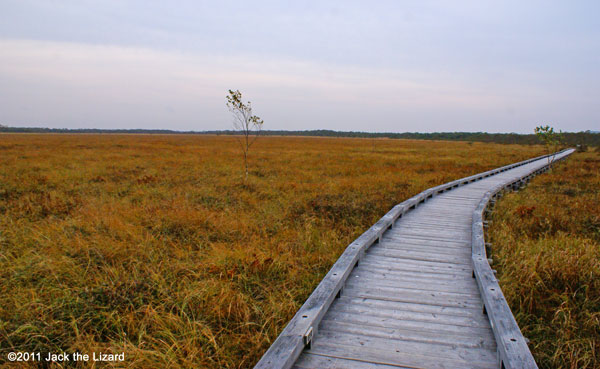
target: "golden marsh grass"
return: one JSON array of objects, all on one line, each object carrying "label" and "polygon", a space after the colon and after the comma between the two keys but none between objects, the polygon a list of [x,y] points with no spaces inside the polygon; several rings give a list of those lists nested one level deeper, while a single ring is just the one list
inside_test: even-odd
[{"label": "golden marsh grass", "polygon": [[531,349],[540,368],[600,368],[600,156],[598,152],[577,153],[545,175],[538,177],[524,190],[507,196],[499,202],[493,214],[489,237],[494,246],[493,253],[499,272],[500,285],[524,335],[531,340]]},{"label": "golden marsh grass", "polygon": [[263,137],[250,150],[250,178],[244,183],[241,155],[234,137],[183,135],[68,135],[0,134],[0,355],[13,351],[125,352],[127,368],[251,368],[304,301],[347,245],[394,205],[423,190],[448,181],[542,154],[542,147],[454,142],[288,137]]}]

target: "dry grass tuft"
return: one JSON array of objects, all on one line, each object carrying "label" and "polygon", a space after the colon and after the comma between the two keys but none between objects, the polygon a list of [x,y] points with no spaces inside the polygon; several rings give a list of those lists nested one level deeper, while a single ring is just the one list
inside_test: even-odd
[{"label": "dry grass tuft", "polygon": [[490,229],[490,238],[494,245],[494,259],[499,261],[500,284],[524,335],[530,339],[532,351],[540,368],[596,368],[600,366],[600,194],[600,161],[596,154],[584,152],[575,154],[548,174],[538,177],[524,191],[509,195],[499,202],[493,214],[494,223]]},{"label": "dry grass tuft", "polygon": [[[261,137],[250,153],[250,178],[244,183],[241,156],[233,137],[116,135],[5,135],[0,137],[0,357],[11,351],[82,351],[125,352],[128,368],[245,368],[253,366],[345,248],[353,240],[394,205],[431,186],[540,154],[543,148],[473,143],[351,139]],[[544,273],[552,284],[573,283],[572,275],[552,269],[565,257],[586,267],[594,260],[571,251],[551,257]],[[551,231],[558,236],[571,229],[561,221],[563,213],[551,218],[537,203],[531,215],[539,215],[531,232]],[[584,165],[597,169],[597,163],[584,161],[572,175],[591,178]],[[575,191],[574,200],[590,188],[557,186],[557,191]],[[587,222],[576,226],[594,229],[597,218],[579,217]],[[576,283],[579,299],[592,293],[592,283],[586,290]],[[595,309],[583,320],[592,329]],[[564,297],[563,312],[573,313],[568,298]],[[561,313],[552,318],[574,324]],[[578,245],[596,240],[597,235],[588,240],[576,239]],[[574,348],[587,344],[571,339]],[[591,275],[582,278],[596,284]],[[592,206],[582,202],[577,209]]]}]

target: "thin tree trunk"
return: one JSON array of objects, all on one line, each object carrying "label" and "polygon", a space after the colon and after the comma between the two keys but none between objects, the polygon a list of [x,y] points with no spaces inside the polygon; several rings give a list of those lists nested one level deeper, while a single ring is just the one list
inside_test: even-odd
[{"label": "thin tree trunk", "polygon": [[244,153],[244,157],[245,173],[245,179],[247,182],[248,174],[248,168],[247,155],[247,151],[245,151]]},{"label": "thin tree trunk", "polygon": [[246,145],[244,156],[245,166],[245,179],[247,182],[248,174],[248,160],[247,156],[249,149],[249,140],[250,132],[249,127],[246,127],[245,141]]}]

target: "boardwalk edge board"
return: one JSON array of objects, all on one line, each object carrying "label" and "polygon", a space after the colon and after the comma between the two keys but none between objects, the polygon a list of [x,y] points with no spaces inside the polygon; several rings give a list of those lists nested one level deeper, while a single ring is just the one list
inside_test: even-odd
[{"label": "boardwalk edge board", "polygon": [[[286,369],[292,367],[306,346],[310,346],[313,337],[316,336],[319,324],[343,286],[354,267],[358,265],[369,247],[380,241],[385,231],[392,227],[395,221],[403,215],[436,195],[466,184],[542,159],[555,156],[568,150],[563,150],[556,153],[541,156],[505,166],[453,181],[428,189],[395,206],[377,222],[348,246],[329,271],[256,365],[254,369]],[[499,359],[504,368],[537,368],[532,356],[502,293],[486,256],[483,229],[484,225],[483,218],[488,203],[500,195],[502,191],[508,188],[515,189],[536,174],[546,171],[552,163],[565,158],[566,156],[552,162],[529,174],[501,184],[486,193],[473,214],[472,233],[472,247],[473,275],[476,279],[497,343]]]},{"label": "boardwalk edge board", "polygon": [[484,304],[485,311],[489,318],[497,345],[500,367],[509,369],[516,368],[538,368],[524,338],[502,292],[494,273],[490,266],[486,251],[484,235],[484,215],[490,202],[501,196],[504,190],[515,190],[521,187],[536,175],[548,170],[551,165],[568,157],[574,150],[568,149],[556,153],[557,155],[566,151],[572,151],[565,155],[522,177],[516,177],[512,180],[499,185],[486,192],[473,214],[472,223],[472,249],[473,275],[476,279]]}]

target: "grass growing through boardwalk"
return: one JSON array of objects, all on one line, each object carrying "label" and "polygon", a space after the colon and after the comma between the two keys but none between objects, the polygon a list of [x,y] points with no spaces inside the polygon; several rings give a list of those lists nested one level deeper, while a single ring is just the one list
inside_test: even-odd
[{"label": "grass growing through boardwalk", "polygon": [[500,201],[495,209],[489,235],[494,246],[493,253],[499,272],[500,285],[524,335],[531,340],[530,346],[540,368],[600,368],[600,156],[598,152],[572,154],[565,164],[560,164],[550,172],[534,179],[527,189],[507,196]]},{"label": "grass growing through boardwalk", "polygon": [[114,135],[0,135],[0,357],[4,360],[9,351],[38,351],[125,352],[126,362],[113,365],[134,368],[196,367],[217,368],[248,368],[257,361],[328,270],[346,246],[397,203],[431,186],[541,154],[543,148],[473,143],[378,140],[262,137],[250,153],[250,177],[245,183],[240,153],[233,137]]}]

